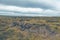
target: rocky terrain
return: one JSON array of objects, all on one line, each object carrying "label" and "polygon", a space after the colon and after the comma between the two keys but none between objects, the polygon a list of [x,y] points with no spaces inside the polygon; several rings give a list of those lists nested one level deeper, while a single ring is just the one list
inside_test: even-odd
[{"label": "rocky terrain", "polygon": [[60,17],[14,17],[4,16],[0,16],[0,40],[60,40]]}]

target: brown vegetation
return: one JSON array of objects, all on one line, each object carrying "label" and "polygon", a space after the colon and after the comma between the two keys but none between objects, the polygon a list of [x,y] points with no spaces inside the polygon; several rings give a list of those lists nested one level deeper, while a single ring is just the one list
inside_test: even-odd
[{"label": "brown vegetation", "polygon": [[0,40],[60,40],[60,17],[10,17],[4,16],[0,16]]}]

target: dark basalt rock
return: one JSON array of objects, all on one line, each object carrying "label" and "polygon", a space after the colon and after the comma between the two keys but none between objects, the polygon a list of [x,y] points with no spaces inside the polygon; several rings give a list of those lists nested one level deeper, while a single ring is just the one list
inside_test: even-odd
[{"label": "dark basalt rock", "polygon": [[20,29],[24,31],[25,29],[29,29],[33,26],[31,24],[27,23],[25,24],[21,24],[20,26],[21,28]]},{"label": "dark basalt rock", "polygon": [[26,29],[30,29],[33,25],[28,23],[26,23],[25,26]]},{"label": "dark basalt rock", "polygon": [[49,33],[52,35],[56,35],[58,33],[54,30]]},{"label": "dark basalt rock", "polygon": [[45,27],[50,33],[51,31],[50,26],[46,25]]},{"label": "dark basalt rock", "polygon": [[44,31],[45,28],[49,33],[49,34],[53,35],[56,34],[56,31],[51,29],[49,25],[47,24],[33,24],[21,22],[20,23],[16,22],[13,22],[12,25],[15,26],[19,27],[21,31],[23,31],[27,29],[29,30],[31,28],[36,28],[34,30],[30,30],[31,32],[35,32],[39,31],[40,28],[44,29],[40,31]]},{"label": "dark basalt rock", "polygon": [[46,27],[45,25],[46,29],[47,30],[48,30],[50,35],[56,35],[57,32],[53,29],[49,28],[51,27],[47,25]]},{"label": "dark basalt rock", "polygon": [[14,22],[13,21],[12,26],[18,26],[19,24],[20,23]]},{"label": "dark basalt rock", "polygon": [[20,25],[20,30],[24,31],[26,29],[24,24],[22,25]]}]

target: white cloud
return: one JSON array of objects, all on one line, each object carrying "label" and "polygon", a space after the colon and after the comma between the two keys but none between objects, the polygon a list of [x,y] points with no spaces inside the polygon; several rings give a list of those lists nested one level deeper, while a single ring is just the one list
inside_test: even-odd
[{"label": "white cloud", "polygon": [[[6,10],[6,12],[2,11],[1,13],[0,11],[0,15],[5,15],[18,16],[59,16],[60,14],[59,15],[60,12],[55,10],[48,9],[46,10],[39,8],[31,8],[19,7],[15,6],[3,5],[1,3],[0,8],[0,10]],[[17,12],[21,12],[19,13],[15,13],[15,11]]]},{"label": "white cloud", "polygon": [[36,8],[26,8],[13,6],[1,5],[0,6],[0,10],[4,10],[13,11],[24,12],[34,12],[34,13],[38,12],[42,12],[43,10],[44,9]]}]

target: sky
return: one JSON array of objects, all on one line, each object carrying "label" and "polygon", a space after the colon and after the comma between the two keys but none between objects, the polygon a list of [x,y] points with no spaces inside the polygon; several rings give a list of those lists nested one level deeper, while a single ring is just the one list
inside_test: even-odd
[{"label": "sky", "polygon": [[4,15],[13,16],[60,16],[60,0],[0,0],[0,15]]}]

